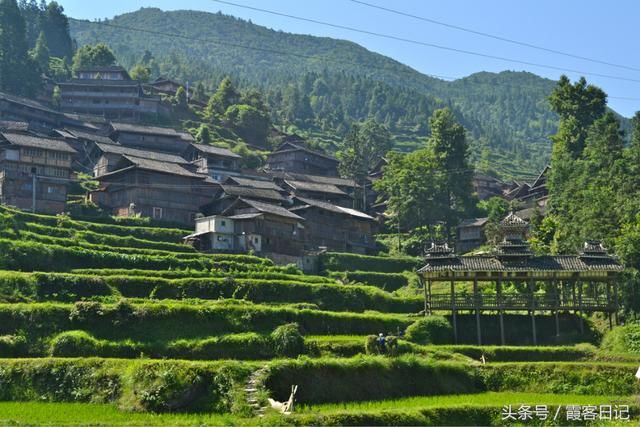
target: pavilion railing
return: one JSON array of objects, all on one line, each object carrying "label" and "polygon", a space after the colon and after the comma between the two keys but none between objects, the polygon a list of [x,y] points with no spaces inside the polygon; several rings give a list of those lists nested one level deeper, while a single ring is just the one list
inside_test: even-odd
[{"label": "pavilion railing", "polygon": [[452,298],[451,294],[432,294],[429,301],[432,310],[505,310],[573,310],[596,311],[613,311],[617,308],[612,300],[608,300],[606,296],[594,297],[583,296],[575,299],[562,299],[554,295],[532,295],[512,293],[504,293],[499,296],[495,294],[461,295],[456,295]]}]

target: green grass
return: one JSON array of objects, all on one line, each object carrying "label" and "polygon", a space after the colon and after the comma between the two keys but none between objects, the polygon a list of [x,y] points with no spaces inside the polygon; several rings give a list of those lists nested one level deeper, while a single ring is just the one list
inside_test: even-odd
[{"label": "green grass", "polygon": [[606,396],[592,395],[558,394],[523,393],[501,392],[487,392],[487,393],[453,395],[425,396],[419,396],[400,399],[393,399],[376,401],[348,402],[336,404],[304,405],[298,408],[298,412],[316,412],[326,414],[341,411],[376,411],[403,408],[407,410],[431,407],[480,406],[495,406],[528,404],[533,406],[537,404],[544,405],[573,405],[630,404],[634,402],[634,396],[618,396],[610,395]]},{"label": "green grass", "polygon": [[142,426],[212,426],[245,425],[251,423],[251,419],[243,419],[227,414],[223,415],[208,413],[159,414],[128,412],[118,410],[116,406],[107,404],[65,403],[19,402],[0,402],[0,424],[5,425],[67,425],[71,426],[80,425]]}]

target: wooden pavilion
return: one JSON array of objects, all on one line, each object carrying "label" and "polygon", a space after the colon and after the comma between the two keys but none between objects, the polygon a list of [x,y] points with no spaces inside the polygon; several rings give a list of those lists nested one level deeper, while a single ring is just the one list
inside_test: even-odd
[{"label": "wooden pavilion", "polygon": [[[534,256],[525,240],[530,224],[511,212],[500,224],[502,240],[489,255],[458,256],[447,244],[434,244],[426,251],[425,264],[417,273],[424,290],[425,314],[429,315],[436,311],[451,311],[454,341],[458,342],[457,314],[464,309],[475,313],[478,345],[482,345],[481,312],[498,312],[501,344],[505,345],[504,316],[506,312],[528,312],[531,318],[533,343],[537,345],[536,314],[548,312],[555,316],[556,337],[560,335],[559,312],[573,312],[580,317],[580,331],[584,333],[583,313],[607,312],[610,329],[613,325],[612,314],[618,324],[617,313],[619,308],[618,279],[623,267],[616,259],[609,255],[599,241],[587,241],[579,255]],[[433,282],[450,282],[450,293],[432,294]],[[502,288],[508,283],[517,283],[525,286],[526,292],[505,293]],[[456,293],[456,285],[462,282],[473,282],[473,293]],[[495,292],[489,293],[479,291],[480,282],[495,283]]]}]

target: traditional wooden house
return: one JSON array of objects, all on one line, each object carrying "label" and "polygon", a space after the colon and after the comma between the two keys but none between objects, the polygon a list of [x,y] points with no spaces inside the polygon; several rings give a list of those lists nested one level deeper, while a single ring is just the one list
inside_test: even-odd
[{"label": "traditional wooden house", "polygon": [[263,254],[279,254],[293,256],[300,256],[304,249],[304,219],[283,207],[245,198],[238,198],[236,202],[224,211],[223,215],[232,218],[237,225],[236,231],[240,236],[259,235],[261,239],[261,249]]},{"label": "traditional wooden house", "polygon": [[294,197],[295,206],[289,209],[291,211],[305,219],[305,250],[316,250],[322,247],[334,251],[358,253],[362,254],[371,253],[375,250],[375,243],[374,236],[376,225],[374,218],[362,212],[352,209],[334,205],[323,201],[300,197]]},{"label": "traditional wooden house", "polygon": [[203,173],[208,175],[214,180],[220,182],[224,181],[227,177],[241,174],[239,163],[241,156],[228,149],[205,144],[200,144],[192,143],[185,149],[184,156],[195,164],[199,173]]},{"label": "traditional wooden house", "polygon": [[36,212],[55,214],[64,212],[68,186],[71,180],[71,162],[75,150],[62,139],[47,138],[23,132],[1,132],[0,137],[0,201],[4,204],[15,206],[21,209],[29,209]]},{"label": "traditional wooden house", "polygon": [[534,202],[540,206],[544,206],[548,197],[547,182],[547,178],[550,172],[550,166],[546,166],[540,174],[536,179],[530,186],[529,190],[527,194],[519,197],[519,201],[520,200],[526,203]]},{"label": "traditional wooden house", "polygon": [[502,196],[507,186],[504,182],[497,178],[492,176],[481,174],[474,174],[472,181],[472,185],[475,193],[480,200],[485,200],[492,197],[498,196]]},{"label": "traditional wooden house", "polygon": [[281,171],[305,174],[328,176],[338,176],[338,160],[333,157],[317,151],[309,149],[300,143],[283,142],[276,150],[269,154],[267,159],[266,168],[273,171]]},{"label": "traditional wooden house", "polygon": [[456,250],[460,253],[465,253],[477,248],[486,242],[486,238],[484,229],[489,219],[485,217],[483,218],[472,218],[463,220],[457,227]]},{"label": "traditional wooden house", "polygon": [[158,220],[193,225],[196,216],[200,211],[200,207],[210,201],[217,186],[207,180],[207,175],[194,173],[181,164],[136,157],[124,154],[121,163],[116,165],[115,170],[96,177],[100,185],[100,189],[90,193],[91,200],[100,206],[118,216],[140,215]]},{"label": "traditional wooden house", "polygon": [[217,190],[214,193],[213,198],[207,205],[203,206],[203,212],[207,215],[217,215],[227,210],[230,206],[234,204],[238,198],[245,198],[278,205],[285,205],[289,203],[287,198],[280,192],[271,188],[262,188],[250,186],[234,185],[223,184],[218,186]]},{"label": "traditional wooden house", "polygon": [[160,96],[145,95],[140,82],[132,80],[124,68],[116,66],[97,67],[78,70],[78,77],[70,80],[57,83],[61,93],[60,107],[62,111],[75,113],[99,115],[112,119],[138,121],[144,116],[154,117],[169,112],[161,104]]},{"label": "traditional wooden house", "polygon": [[123,146],[128,146],[153,151],[172,153],[180,155],[186,151],[194,140],[190,134],[170,128],[151,126],[146,126],[117,122],[111,122],[111,129],[110,138]]}]

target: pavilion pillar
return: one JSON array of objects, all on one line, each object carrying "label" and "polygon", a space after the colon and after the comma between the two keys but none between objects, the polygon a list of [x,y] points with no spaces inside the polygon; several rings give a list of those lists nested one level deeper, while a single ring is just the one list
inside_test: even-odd
[{"label": "pavilion pillar", "polygon": [[578,302],[580,314],[579,320],[580,334],[584,336],[584,321],[583,314],[584,314],[582,302],[583,290],[583,282],[579,281],[577,282],[578,288]]},{"label": "pavilion pillar", "polygon": [[559,338],[560,336],[559,312],[560,305],[561,303],[559,291],[557,283],[555,277],[552,282],[553,290],[554,288],[555,299],[554,303],[555,307],[555,314],[554,312],[555,321],[556,337]]},{"label": "pavilion pillar", "polygon": [[613,328],[612,316],[611,305],[611,284],[609,281],[605,282],[606,288],[607,308],[607,312],[609,325],[609,329],[612,330]]},{"label": "pavilion pillar", "polygon": [[418,279],[419,283],[423,289],[424,299],[423,315],[426,316],[429,314],[429,302],[426,282],[425,282],[420,274],[418,274]]},{"label": "pavilion pillar", "polygon": [[619,309],[618,288],[617,283],[613,283],[614,297],[614,312],[615,326],[619,325],[618,311]]},{"label": "pavilion pillar", "polygon": [[529,281],[528,283],[530,291],[530,312],[532,324],[532,330],[533,346],[537,345],[537,334],[535,318],[535,309],[534,286],[534,281]]},{"label": "pavilion pillar", "polygon": [[474,277],[473,285],[474,303],[475,310],[476,324],[477,339],[478,345],[482,345],[481,331],[480,316],[480,296],[478,290],[478,282],[477,277]]},{"label": "pavilion pillar", "polygon": [[430,280],[427,281],[428,289],[427,287],[428,293],[428,301],[429,311],[429,315],[432,315],[433,313],[432,293],[432,281]]},{"label": "pavilion pillar", "polygon": [[497,280],[496,285],[497,309],[498,307],[499,321],[500,335],[501,345],[505,345],[504,322],[504,313],[502,305],[502,279],[500,276]]},{"label": "pavilion pillar", "polygon": [[454,337],[454,344],[458,344],[457,318],[457,312],[455,298],[455,287],[454,280],[451,280],[451,288],[450,292],[451,296],[452,318],[452,322]]}]

